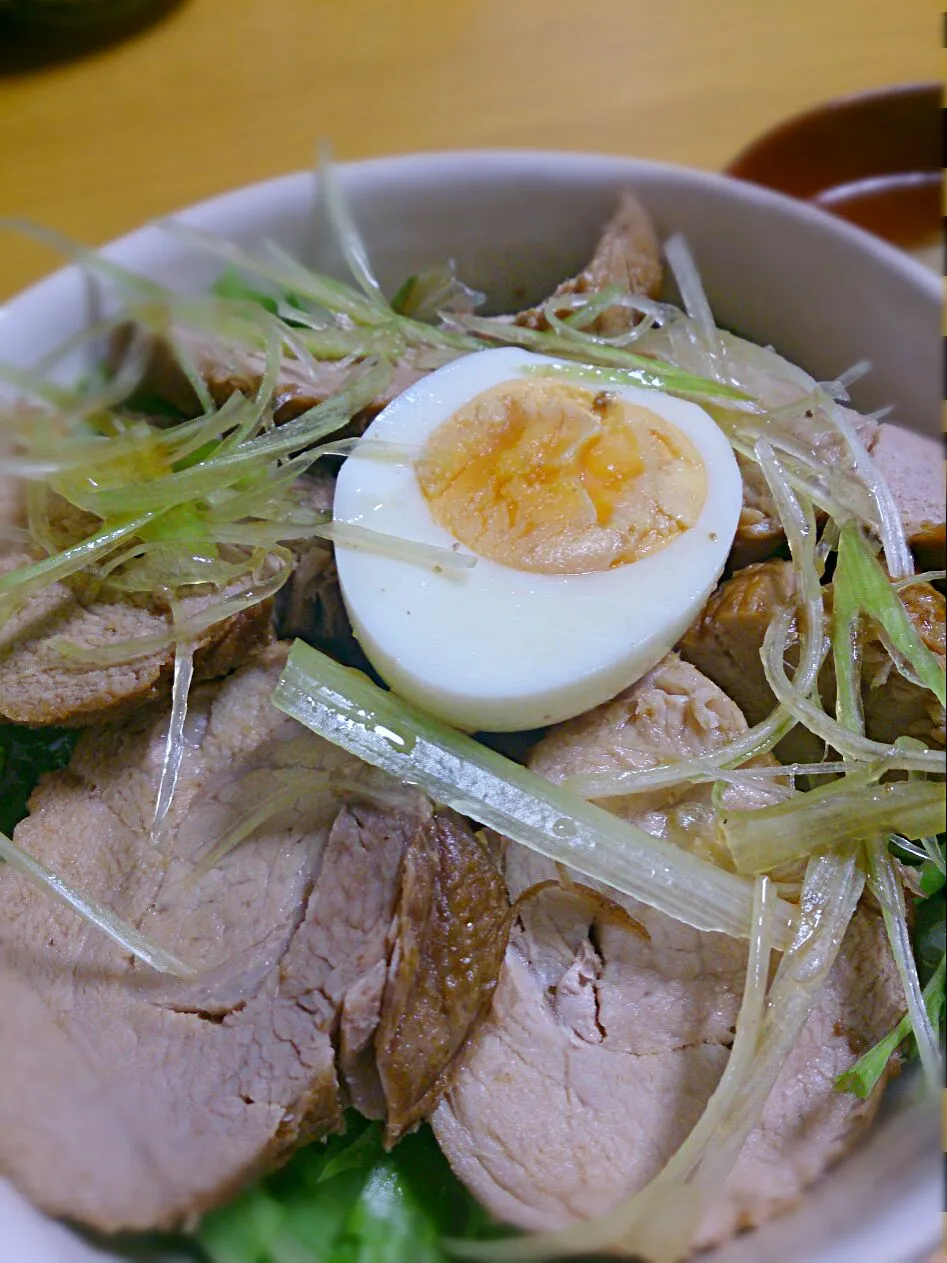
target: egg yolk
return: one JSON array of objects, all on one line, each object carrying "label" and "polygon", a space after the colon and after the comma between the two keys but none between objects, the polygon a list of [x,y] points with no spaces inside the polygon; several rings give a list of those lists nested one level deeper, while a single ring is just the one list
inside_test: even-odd
[{"label": "egg yolk", "polygon": [[415,471],[433,519],[478,555],[526,572],[569,574],[603,571],[636,561],[658,550],[695,524],[706,498],[707,478],[702,459],[690,439],[654,412],[604,392],[597,393],[554,381],[518,380],[499,385],[478,395],[431,433]]}]

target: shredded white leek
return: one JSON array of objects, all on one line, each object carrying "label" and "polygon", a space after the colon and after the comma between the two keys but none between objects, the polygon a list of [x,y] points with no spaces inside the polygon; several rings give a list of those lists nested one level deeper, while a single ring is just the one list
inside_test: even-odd
[{"label": "shredded white leek", "polygon": [[159,225],[162,231],[250,275],[311,300],[321,308],[347,316],[350,320],[371,323],[377,316],[377,306],[366,296],[342,282],[309,272],[293,259],[289,259],[270,245],[269,252],[273,261],[256,258],[236,245],[211,233],[174,220],[164,220]]},{"label": "shredded white leek", "polygon": [[832,646],[836,692],[836,720],[842,727],[860,734],[864,734],[864,717],[862,701],[862,641],[860,623],[861,606],[853,584],[850,566],[845,561],[846,544],[851,527],[847,525],[840,533],[839,557],[834,584],[832,619]]},{"label": "shredded white leek", "polygon": [[[796,491],[812,502],[815,507],[835,521],[844,521],[854,517],[860,520],[870,520],[871,502],[862,484],[847,474],[843,469],[831,468],[830,472],[813,457],[805,458],[798,452],[798,445],[767,427],[766,440],[781,454],[786,481]],[[724,427],[734,451],[752,461],[756,460],[757,431],[745,425]]]},{"label": "shredded white leek", "polygon": [[347,264],[354,277],[369,298],[383,304],[388,305],[382,290],[373,271],[365,244],[356,226],[347,202],[342,194],[328,148],[324,146],[320,149],[318,168],[321,195],[324,199],[334,237],[341,247]]},{"label": "shredded white leek", "polygon": [[4,598],[14,596],[18,599],[24,599],[33,593],[72,575],[110,552],[117,544],[135,535],[157,515],[149,513],[96,533],[79,544],[56,555],[0,576],[0,610]]},{"label": "shredded white leek", "polygon": [[[611,366],[591,364],[583,362],[526,366],[521,370],[524,375],[549,377],[590,383],[606,388],[610,385],[626,385],[646,389],[655,389],[705,400],[724,400],[733,407],[747,401],[748,397],[738,389],[687,372],[669,364],[625,353],[608,355],[603,347],[597,356],[605,360],[618,358],[618,363]],[[551,339],[548,335],[518,328],[518,336],[508,335],[507,341],[527,344],[535,350],[552,355],[575,355],[577,351],[574,341],[564,338]],[[510,330],[518,327],[504,325],[499,328]]]},{"label": "shredded white leek", "polygon": [[135,503],[139,509],[164,509],[191,502],[259,470],[266,462],[299,452],[346,424],[354,414],[373,400],[391,375],[386,365],[369,365],[342,390],[293,421],[246,441],[233,451],[216,452],[194,466],[137,485],[101,490],[91,488],[83,493],[73,490],[70,498],[81,507],[105,517],[125,512]]},{"label": "shredded white leek", "polygon": [[[171,234],[245,272],[289,292],[309,306],[309,316],[317,319],[306,321],[306,310],[291,313],[295,322],[313,327],[311,336],[307,328],[293,330],[298,342],[324,358],[363,357],[370,354],[396,359],[410,349],[432,350],[447,353],[448,359],[465,352],[481,350],[484,344],[445,323],[436,326],[396,313],[382,296],[370,295],[334,278],[310,271],[274,242],[266,242],[266,258],[253,257],[236,245],[180,222],[166,221],[159,226]],[[322,345],[327,337],[331,346]]]},{"label": "shredded white leek", "polygon": [[769,443],[761,438],[755,446],[755,457],[766,480],[789,545],[797,580],[801,612],[808,645],[822,644],[825,633],[824,603],[816,557],[817,531],[813,509],[810,503],[799,499],[788,483],[784,470]]},{"label": "shredded white leek", "polygon": [[[851,763],[835,760],[829,760],[816,763],[805,763],[779,764],[771,766],[744,766],[735,771],[719,768],[714,771],[703,774],[697,774],[693,777],[694,783],[713,781],[751,782],[755,780],[771,780],[792,779],[803,777],[837,777],[851,767]],[[889,759],[875,765],[878,776],[883,771],[894,770],[894,763]]]},{"label": "shredded white leek", "polygon": [[[735,767],[713,765],[703,766],[697,759],[687,764],[692,770],[684,779],[690,784],[713,784],[719,787],[727,784],[748,787],[759,782],[787,782],[804,777],[837,777],[851,765],[833,760],[816,763],[777,764],[770,766],[750,766],[745,764]],[[636,784],[631,791],[623,790],[613,795],[608,791],[613,783],[607,774],[592,774],[586,777],[566,778],[559,783],[570,792],[589,799],[603,798],[631,793],[648,792]],[[658,764],[654,769],[645,769],[640,773],[644,778],[651,772],[671,771],[676,778],[681,775],[681,764]],[[893,770],[892,761],[877,764],[885,770]],[[619,777],[638,773],[617,773]],[[775,792],[780,786],[773,786]]]},{"label": "shredded white leek", "polygon": [[[641,340],[641,348],[692,371],[719,378],[726,366],[727,381],[752,393],[760,402],[775,391],[778,406],[733,411],[739,427],[735,434],[727,413],[714,410],[715,417],[727,430],[737,448],[745,455],[758,437],[767,437],[777,448],[794,453],[794,465],[785,471],[792,481],[822,508],[843,520],[853,513],[866,525],[879,531],[889,571],[894,578],[912,574],[913,566],[900,516],[892,494],[850,419],[832,397],[847,399],[846,388],[867,366],[859,364],[834,383],[820,384],[768,348],[758,347],[717,329],[715,345],[708,344],[706,320],[699,279],[691,277],[688,285],[690,317],[682,315]],[[820,462],[809,439],[814,424],[821,424],[835,441],[839,459]],[[790,384],[799,394],[790,405],[780,401]],[[798,461],[812,475],[806,485]],[[751,420],[758,429],[749,428]]]},{"label": "shredded white leek", "polygon": [[789,801],[754,811],[730,812],[725,821],[726,840],[738,872],[748,875],[768,871],[816,852],[895,831],[908,839],[920,839],[938,828],[945,819],[945,787],[942,782],[904,781],[867,785],[855,773],[820,790],[812,790]]},{"label": "shredded white leek", "polygon": [[854,733],[831,719],[820,706],[805,696],[786,675],[784,660],[792,624],[792,611],[785,611],[775,617],[768,627],[762,651],[762,658],[767,681],[779,701],[793,717],[843,755],[855,760],[872,761],[891,758],[902,769],[942,775],[947,771],[947,758],[943,752],[886,745]]},{"label": "shredded white leek", "polygon": [[826,412],[843,437],[856,469],[876,505],[879,532],[889,574],[893,580],[913,575],[914,569],[913,559],[908,545],[900,512],[893,495],[876,464],[871,457],[853,425],[838,406],[829,402]]},{"label": "shredded white leek", "polygon": [[255,436],[266,417],[276,389],[281,366],[282,348],[280,337],[273,325],[265,325],[262,330],[264,345],[264,366],[252,404],[249,400],[244,416],[239,425],[221,442],[215,454],[221,457],[239,448]]},{"label": "shredded white leek", "polygon": [[932,570],[915,574],[892,582],[892,587],[897,591],[902,591],[913,585],[942,583],[947,577],[947,571],[941,570]]},{"label": "shredded white leek", "polygon": [[429,568],[436,572],[461,574],[474,568],[477,563],[477,556],[413,540],[394,536],[357,525],[336,520],[313,528],[313,534],[331,540],[340,546],[406,561]]},{"label": "shredded white leek", "polygon": [[397,463],[408,463],[420,458],[425,450],[419,445],[412,445],[374,438],[347,438],[328,442],[314,449],[311,454],[314,457],[335,455],[340,456],[354,456],[360,459],[366,458]]},{"label": "shredded white leek", "polygon": [[677,233],[665,242],[664,253],[678,286],[685,309],[692,320],[699,336],[715,370],[715,377],[720,370],[721,348],[713,315],[694,260],[683,236]]},{"label": "shredded white leek", "polygon": [[[542,307],[543,316],[550,329],[561,337],[574,341],[578,347],[584,344],[591,348],[593,356],[597,347],[625,348],[636,342],[651,329],[664,323],[678,313],[676,309],[643,296],[632,294],[618,285],[611,285],[591,296],[584,294],[553,295]],[[608,336],[589,331],[588,326],[604,313],[623,308],[641,316],[624,332]],[[564,310],[571,312],[563,318],[559,313]]]},{"label": "shredded white leek", "polygon": [[185,738],[184,733],[188,710],[188,703],[194,668],[194,650],[192,644],[179,638],[175,641],[175,652],[172,694],[172,705],[150,839],[154,845],[160,845],[163,841],[168,816],[177,786],[185,750]]},{"label": "shredded white leek", "polygon": [[730,1172],[749,1134],[759,1120],[771,1092],[798,1039],[835,960],[864,888],[864,875],[854,855],[819,856],[809,862],[800,900],[798,922],[794,941],[781,960],[769,994],[763,1026],[754,1061],[752,1076],[715,1135],[713,1159],[718,1174]]}]

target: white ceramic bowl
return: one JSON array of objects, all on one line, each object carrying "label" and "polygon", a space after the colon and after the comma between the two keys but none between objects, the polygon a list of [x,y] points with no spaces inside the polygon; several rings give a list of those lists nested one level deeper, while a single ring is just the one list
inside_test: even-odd
[{"label": "white ceramic bowl", "polygon": [[[693,251],[719,322],[762,343],[770,343],[818,377],[831,378],[861,359],[870,358],[875,368],[854,390],[856,406],[866,411],[893,403],[899,423],[935,435],[940,428],[940,281],[920,265],[857,229],[769,191],[714,175],[620,158],[509,151],[427,155],[376,160],[342,167],[339,173],[384,285],[391,286],[425,266],[454,257],[463,279],[490,294],[495,309],[514,309],[543,294],[584,262],[620,188],[632,187],[652,211],[662,235],[683,231]],[[914,1100],[911,1076],[886,1102],[879,1124],[794,1212],[708,1256],[706,1263],[915,1263],[934,1249],[940,1230],[941,1193],[937,1110]],[[231,193],[191,208],[179,218],[250,247],[269,237],[327,270],[339,270],[315,215],[315,178],[302,172]],[[0,309],[0,360],[27,365],[76,331],[89,316],[89,287],[69,268],[40,283]],[[75,1263],[100,1256],[40,1217],[0,1183],[0,1263]],[[151,226],[108,247],[111,257],[177,288],[195,290],[208,286],[219,270],[214,261]]]}]

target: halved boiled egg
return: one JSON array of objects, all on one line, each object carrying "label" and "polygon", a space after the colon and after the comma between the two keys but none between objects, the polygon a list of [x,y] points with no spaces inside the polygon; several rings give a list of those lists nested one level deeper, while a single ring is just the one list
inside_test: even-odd
[{"label": "halved boiled egg", "polygon": [[[477,565],[459,574],[435,571],[415,563],[337,544],[337,565],[343,596],[357,638],[372,665],[397,693],[464,730],[515,731],[568,719],[612,697],[641,677],[672,647],[699,612],[722,570],[736,530],[742,499],[741,478],[728,440],[701,406],[655,391],[622,386],[602,390],[548,371],[560,362],[513,348],[473,353],[418,382],[389,405],[366,430],[366,443],[347,459],[338,477],[334,507],[335,520],[472,555]],[[371,439],[406,446],[411,456],[398,463],[371,455]]]}]

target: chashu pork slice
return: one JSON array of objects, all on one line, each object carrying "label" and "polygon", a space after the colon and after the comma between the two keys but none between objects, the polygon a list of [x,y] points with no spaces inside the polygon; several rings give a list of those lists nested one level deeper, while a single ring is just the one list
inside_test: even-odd
[{"label": "chashu pork slice", "polygon": [[[83,576],[52,583],[32,595],[0,624],[0,722],[78,727],[120,719],[147,703],[170,697],[175,655],[173,644],[165,644],[172,627],[171,606],[160,594],[144,599],[95,591]],[[267,599],[222,619],[194,636],[194,676],[199,682],[224,676],[272,639],[272,602]],[[188,594],[177,605],[182,620],[198,619],[212,604],[240,598],[252,588],[252,579],[230,583],[216,595]],[[96,652],[127,641],[143,643],[144,653],[114,664],[72,660],[61,643]],[[0,557],[0,578],[37,561],[36,555],[22,552]]]},{"label": "chashu pork slice", "polygon": [[[159,846],[148,838],[168,719],[155,708],[83,736],[69,769],[44,779],[14,840],[25,850],[199,971],[195,981],[159,977],[6,865],[0,871],[0,1173],[45,1211],[108,1231],[176,1226],[230,1197],[244,1182],[282,1162],[296,1145],[341,1130],[347,1105],[386,1120],[391,1142],[434,1107],[453,1059],[492,993],[508,931],[507,897],[494,863],[461,819],[367,769],[279,714],[270,701],[286,653],[278,646],[222,683],[195,689],[188,718],[184,762],[167,833]],[[198,867],[211,847],[242,826],[250,835],[214,867]]]},{"label": "chashu pork slice", "polygon": [[[790,562],[770,561],[743,568],[715,590],[697,621],[687,630],[679,645],[680,654],[736,701],[750,724],[762,722],[773,710],[777,702],[765,678],[760,653],[767,628],[779,610],[795,601],[796,591],[795,571]],[[898,670],[885,648],[880,628],[869,621],[862,631],[862,700],[867,736],[888,743],[906,735],[943,748],[945,742],[945,710],[930,691]],[[945,598],[929,583],[917,583],[902,590],[900,598],[917,634],[944,667],[945,658]],[[812,733],[796,729],[779,746],[780,755],[806,761],[822,757],[823,747]],[[834,711],[835,681],[830,657],[820,676],[820,694],[829,714]],[[827,606],[831,609],[831,587],[825,589]]]},{"label": "chashu pork slice", "polygon": [[[569,887],[539,892],[521,906],[489,1018],[479,1027],[433,1120],[438,1140],[459,1178],[500,1220],[526,1230],[556,1229],[607,1211],[654,1178],[696,1124],[726,1065],[744,982],[747,946],[718,934],[698,932],[627,898],[618,900],[622,913]],[[700,1223],[693,1246],[709,1246],[788,1208],[843,1153],[874,1112],[879,1094],[867,1102],[834,1091],[834,1078],[899,1019],[903,1002],[880,916],[863,905],[848,931],[837,963],[722,1196]],[[533,769],[554,781],[600,768],[638,767],[711,750],[746,728],[737,707],[692,667],[670,655],[639,683],[611,703],[551,731],[530,758]],[[713,849],[711,808],[706,786],[682,796],[613,799],[606,805],[650,831],[702,849]],[[557,875],[549,863],[512,844],[506,850],[506,874],[512,896]],[[724,805],[762,806],[767,792],[756,790],[749,800],[728,786]]]},{"label": "chashu pork slice", "polygon": [[[346,665],[363,670],[370,667],[354,635],[341,593],[332,541],[318,537],[284,541],[293,554],[295,564],[291,576],[275,598],[274,619],[276,631],[280,639],[302,639]],[[331,517],[335,490],[335,475],[318,462],[296,482],[292,490],[302,510]]]},{"label": "chashu pork slice", "polygon": [[[879,423],[845,409],[848,418],[868,450],[877,469],[890,490],[910,546],[920,569],[942,569],[945,565],[945,472],[943,442],[891,424]],[[744,489],[744,503],[730,559],[732,569],[768,559],[785,541],[774,502],[762,473],[754,462],[738,454]],[[846,458],[844,444],[833,430],[820,427],[814,415],[811,425],[796,425],[796,436],[827,464]],[[793,392],[787,391],[785,397],[780,393],[766,402],[779,404],[793,401]]]},{"label": "chashu pork slice", "polygon": [[886,481],[900,512],[904,529],[920,570],[945,568],[947,553],[947,537],[945,533],[947,486],[945,482],[945,456],[943,435],[939,440],[889,424],[879,424],[870,444],[872,458]]},{"label": "chashu pork slice", "polygon": [[[553,293],[551,299],[567,299],[573,295],[591,296],[613,285],[632,294],[657,298],[661,288],[663,273],[660,240],[649,213],[632,193],[625,191],[620,196],[617,208],[602,230],[602,235],[587,265],[577,275],[562,282]],[[636,320],[635,313],[620,307],[613,307],[600,315],[589,328],[600,336],[614,336],[626,331]],[[548,328],[544,309],[545,303],[517,314],[515,323],[536,329]]]}]

